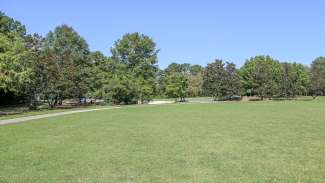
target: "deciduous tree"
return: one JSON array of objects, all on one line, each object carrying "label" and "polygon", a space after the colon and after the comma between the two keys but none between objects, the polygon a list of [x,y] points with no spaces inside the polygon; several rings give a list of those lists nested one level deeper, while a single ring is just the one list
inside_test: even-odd
[{"label": "deciduous tree", "polygon": [[43,77],[44,89],[43,93],[50,106],[53,107],[59,102],[66,98],[79,98],[84,97],[88,89],[86,79],[89,73],[88,67],[90,66],[89,51],[88,45],[86,42],[73,28],[66,25],[55,27],[55,30],[48,33],[46,37],[43,57],[42,59],[44,66],[42,73],[43,73]]},{"label": "deciduous tree", "polygon": [[180,101],[185,101],[185,97],[187,96],[188,92],[188,79],[184,74],[175,72],[172,72],[167,75],[166,74],[165,83],[166,96],[170,97],[171,98],[175,98],[176,100],[180,99]]},{"label": "deciduous tree", "polygon": [[227,63],[227,65],[224,64],[222,60],[221,60],[216,59],[215,62],[208,64],[206,68],[205,69],[203,77],[203,89],[206,95],[211,96],[216,100],[223,100],[228,99],[232,96],[237,95],[239,94],[240,86],[240,82],[238,74],[234,64],[232,63]]},{"label": "deciduous tree", "polygon": [[281,63],[281,68],[279,86],[279,91],[278,95],[282,97],[290,98],[294,98],[297,94],[298,95],[306,94],[308,90],[309,84],[310,83],[309,76],[305,68],[302,64],[283,62],[285,63]]},{"label": "deciduous tree", "polygon": [[269,56],[258,56],[250,58],[246,61],[244,65],[240,70],[240,75],[242,79],[242,83],[245,90],[251,92],[251,94],[260,96],[263,101],[263,97],[270,97],[277,93],[278,89],[279,77],[281,68],[280,63]]},{"label": "deciduous tree", "polygon": [[311,76],[311,90],[312,94],[316,99],[316,96],[323,95],[325,95],[325,57],[318,57],[312,62],[311,67],[311,72],[310,70]]},{"label": "deciduous tree", "polygon": [[111,50],[112,54],[112,59],[116,61],[118,65],[119,64],[126,64],[126,72],[134,74],[135,80],[137,84],[136,97],[140,103],[147,100],[150,100],[154,94],[154,90],[156,85],[155,78],[157,70],[158,72],[157,59],[157,54],[159,50],[156,49],[156,45],[153,40],[149,37],[145,35],[136,32],[131,34],[126,34],[120,39],[115,42],[114,46]]},{"label": "deciduous tree", "polygon": [[31,71],[31,63],[29,58],[30,54],[29,50],[26,46],[25,38],[26,32],[25,27],[19,22],[5,15],[4,13],[0,12],[0,91],[6,93],[10,92],[14,94],[20,94],[24,93],[24,89],[27,84],[31,81],[30,77]]}]

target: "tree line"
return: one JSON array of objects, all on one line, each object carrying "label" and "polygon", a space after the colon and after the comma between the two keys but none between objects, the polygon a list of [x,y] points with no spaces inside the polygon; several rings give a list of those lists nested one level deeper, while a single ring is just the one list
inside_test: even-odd
[{"label": "tree line", "polygon": [[155,97],[167,97],[182,101],[187,97],[209,96],[216,100],[232,100],[244,95],[251,96],[257,96],[261,98],[293,98],[300,95],[309,95],[316,96],[325,94],[325,57],[319,57],[313,61],[311,65],[307,66],[297,63],[281,62],[269,56],[257,56],[247,59],[245,63],[241,68],[237,69],[235,64],[217,59],[205,67],[198,65],[172,63],[166,69],[160,69],[157,64],[158,62],[157,55],[159,51],[154,41],[148,36],[138,33],[128,33],[116,41],[111,48],[111,56],[107,57],[99,51],[91,51],[85,39],[80,36],[73,28],[67,25],[60,25],[43,37],[38,34],[28,34],[24,25],[0,11],[0,105],[22,103],[28,103],[31,108],[36,108],[41,101],[45,101],[51,109],[62,104],[63,100],[72,98],[83,99],[81,98],[103,99],[109,103],[118,104],[145,103]]}]

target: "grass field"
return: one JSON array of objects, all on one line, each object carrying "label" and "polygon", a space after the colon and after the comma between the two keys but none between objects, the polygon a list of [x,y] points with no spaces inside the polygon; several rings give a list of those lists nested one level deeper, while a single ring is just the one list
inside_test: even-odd
[{"label": "grass field", "polygon": [[76,114],[44,119],[16,125],[0,126],[0,182],[30,182],[34,183],[57,182],[186,182],[325,182],[325,98],[313,101],[249,102],[209,104],[175,104],[159,106],[150,106],[128,107],[112,110]]}]

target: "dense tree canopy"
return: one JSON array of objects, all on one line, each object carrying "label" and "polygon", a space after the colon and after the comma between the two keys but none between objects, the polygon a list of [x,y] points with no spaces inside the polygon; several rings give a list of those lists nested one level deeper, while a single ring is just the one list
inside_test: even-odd
[{"label": "dense tree canopy", "polygon": [[88,45],[84,39],[78,35],[78,34],[73,28],[63,24],[62,26],[56,27],[54,31],[49,32],[46,37],[42,63],[44,66],[42,72],[43,83],[44,89],[43,94],[50,104],[52,106],[66,98],[73,97],[82,98],[86,93],[88,88],[86,80],[90,65],[89,50]]},{"label": "dense tree canopy", "polygon": [[319,57],[313,61],[311,65],[311,91],[313,95],[313,96],[324,95],[325,95],[325,57]]},{"label": "dense tree canopy", "polygon": [[25,40],[30,53],[28,59],[29,57],[30,63],[30,67],[31,72],[29,76],[30,80],[27,85],[25,85],[24,93],[25,95],[28,99],[29,103],[29,107],[33,109],[36,109],[38,104],[39,104],[40,95],[42,94],[43,90],[44,83],[42,83],[42,71],[44,66],[42,62],[42,57],[44,45],[44,38],[41,36],[37,34],[32,34],[34,35],[28,35]]},{"label": "dense tree canopy", "polygon": [[242,81],[243,86],[247,93],[260,96],[262,99],[267,96],[269,97],[275,95],[278,89],[278,83],[280,79],[279,76],[280,76],[281,66],[279,62],[269,56],[256,56],[248,59],[244,65],[240,70],[240,74]]},{"label": "dense tree canopy", "polygon": [[224,64],[222,60],[215,60],[215,62],[208,64],[208,65],[205,70],[203,78],[203,91],[204,89],[206,95],[211,96],[216,100],[223,100],[235,95],[239,95],[240,85],[240,80],[236,69],[234,64],[232,63],[228,63]]},{"label": "dense tree canopy", "polygon": [[18,21],[17,21],[10,17],[5,15],[6,14],[0,11],[0,33],[4,34],[13,39],[16,37],[24,37],[26,34],[26,29],[24,25],[23,25]]},{"label": "dense tree canopy", "polygon": [[27,48],[25,38],[26,31],[24,26],[20,22],[16,21],[11,18],[0,12],[0,92],[19,94],[26,92],[24,90],[26,86],[31,81],[30,74],[31,76],[31,71],[30,64],[31,66],[30,54],[30,50]]},{"label": "dense tree canopy", "polygon": [[91,53],[90,54],[89,58],[90,56],[91,67],[89,67],[88,72],[90,77],[86,78],[86,81],[88,85],[88,89],[87,96],[95,99],[100,98],[104,98],[105,93],[103,89],[104,86],[107,81],[111,76],[111,69],[112,61],[101,53],[102,52],[96,51]]},{"label": "dense tree canopy", "polygon": [[44,37],[37,34],[28,34],[24,25],[0,12],[0,105],[7,104],[9,99],[15,104],[22,102],[28,103],[30,107],[36,109],[38,104],[46,100],[51,108],[61,104],[64,99],[81,99],[85,97],[93,99],[102,99],[109,103],[116,104],[122,104],[141,103],[149,101],[154,97],[168,97],[183,101],[188,97],[209,96],[217,100],[225,100],[244,95],[274,98],[293,98],[297,96],[310,94],[314,96],[325,95],[325,57],[320,57],[314,60],[310,68],[298,63],[281,62],[269,56],[257,56],[247,59],[244,65],[238,70],[232,62],[225,63],[221,60],[216,60],[205,67],[198,65],[171,63],[166,69],[159,69],[157,55],[159,50],[152,38],[137,32],[133,33],[128,33],[116,41],[111,49],[111,56],[106,56],[98,51],[91,52],[87,43],[73,28],[67,25],[58,26]]},{"label": "dense tree canopy", "polygon": [[156,84],[155,77],[158,70],[157,61],[157,54],[159,50],[156,49],[156,45],[151,38],[145,35],[136,32],[131,34],[125,34],[121,39],[116,41],[113,48],[111,49],[112,55],[112,59],[118,64],[122,64],[126,65],[125,70],[126,73],[133,73],[133,76],[137,85],[137,87],[135,95],[140,104],[141,103],[152,98],[154,94]]},{"label": "dense tree canopy", "polygon": [[279,85],[279,90],[278,95],[282,97],[289,97],[293,98],[297,95],[302,95],[307,93],[310,81],[309,76],[304,66],[300,64],[294,63],[288,63],[286,62],[281,64],[280,80]]},{"label": "dense tree canopy", "polygon": [[[128,73],[124,72],[123,73],[119,72],[120,73],[114,73],[104,85],[103,87],[104,93],[104,99],[109,102],[115,104],[131,104],[136,102],[137,100],[137,84],[135,81],[134,76],[132,73]],[[122,67],[124,66],[119,66]]]},{"label": "dense tree canopy", "polygon": [[172,72],[166,76],[165,82],[166,92],[166,96],[167,96],[171,98],[180,99],[180,101],[185,101],[185,98],[188,94],[188,80],[186,76],[184,74],[176,72]]},{"label": "dense tree canopy", "polygon": [[235,64],[231,62],[227,62],[226,65],[225,69],[227,76],[226,78],[227,82],[227,96],[229,97],[237,95],[241,95],[242,94],[241,87],[240,77],[237,69],[236,68]]},{"label": "dense tree canopy", "polygon": [[192,97],[196,97],[204,95],[203,94],[203,88],[202,90],[203,83],[203,73],[201,72],[199,72],[195,74],[191,74],[188,78],[189,91],[187,92],[189,92],[189,96]]},{"label": "dense tree canopy", "polygon": [[11,39],[3,33],[0,33],[0,89],[7,91],[19,92],[22,88],[25,83],[29,81],[29,76],[31,71],[29,67],[30,61],[29,63],[28,57],[29,53],[27,49],[23,37],[16,37],[15,39]]}]

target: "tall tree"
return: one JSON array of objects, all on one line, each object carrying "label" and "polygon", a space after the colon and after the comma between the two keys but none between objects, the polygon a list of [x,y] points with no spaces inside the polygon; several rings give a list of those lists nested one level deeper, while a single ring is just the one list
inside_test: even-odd
[{"label": "tall tree", "polygon": [[104,56],[101,52],[97,51],[90,53],[90,57],[91,67],[89,67],[89,71],[88,72],[90,76],[86,79],[88,88],[87,96],[93,98],[104,98],[104,92],[103,88],[105,83],[107,83],[111,76],[111,74],[110,65],[112,61],[111,59]]},{"label": "tall tree", "polygon": [[224,64],[222,60],[221,60],[216,59],[215,62],[208,64],[206,68],[205,69],[203,77],[203,89],[206,95],[211,96],[212,96],[214,100],[221,100],[230,98],[232,96],[237,95],[239,94],[240,84],[239,75],[238,77],[237,71],[234,64],[232,63],[227,63],[227,65]]},{"label": "tall tree", "polygon": [[24,83],[29,82],[29,76],[30,72],[28,56],[29,53],[25,45],[24,39],[20,37],[16,37],[15,39],[11,39],[3,33],[0,33],[0,89],[5,91],[19,92]]},{"label": "tall tree", "polygon": [[20,95],[24,92],[25,86],[30,82],[31,66],[30,68],[31,62],[29,58],[30,52],[26,46],[25,37],[26,33],[25,28],[21,23],[7,16],[2,12],[0,12],[0,93],[11,93],[14,95]]},{"label": "tall tree", "polygon": [[191,65],[190,68],[190,75],[188,76],[189,86],[189,96],[193,97],[197,97],[202,95],[203,93],[202,87],[203,83],[203,73],[204,69],[202,66],[198,65]]},{"label": "tall tree", "polygon": [[87,92],[88,88],[86,80],[88,74],[90,64],[88,44],[86,42],[73,28],[66,25],[55,27],[55,30],[48,33],[46,37],[43,58],[42,63],[44,64],[43,73],[43,77],[44,89],[43,93],[51,108],[53,107],[59,102],[66,98],[74,97],[79,98],[83,97]]},{"label": "tall tree", "polygon": [[133,73],[137,84],[136,97],[140,103],[146,100],[150,100],[154,94],[154,90],[156,85],[155,78],[157,70],[158,72],[157,59],[157,54],[159,50],[156,49],[156,45],[153,40],[149,37],[145,35],[136,32],[131,34],[125,34],[122,38],[115,42],[114,46],[111,50],[112,54],[112,59],[116,61],[119,64],[126,64],[126,72]]},{"label": "tall tree", "polygon": [[291,98],[289,97],[293,98],[297,95],[301,95],[307,93],[310,81],[309,76],[305,68],[302,64],[292,63],[294,64],[285,62],[281,64],[281,68],[279,86],[279,91],[278,95],[282,97]]},{"label": "tall tree", "polygon": [[104,93],[104,99],[110,103],[115,104],[131,104],[135,103],[137,98],[136,94],[137,90],[136,82],[135,81],[132,73],[126,73],[124,72],[120,74],[113,74],[113,75],[104,85],[104,90],[103,95]]},{"label": "tall tree", "polygon": [[189,96],[193,97],[197,97],[202,95],[203,93],[202,87],[203,83],[203,73],[197,73],[197,74],[188,76],[189,93]]},{"label": "tall tree", "polygon": [[32,109],[36,109],[39,103],[42,92],[43,85],[42,84],[42,71],[41,71],[43,66],[41,61],[42,53],[43,55],[44,42],[44,38],[41,36],[37,34],[32,34],[34,35],[27,35],[25,39],[26,40],[27,48],[28,48],[30,52],[29,57],[28,57],[31,62],[31,74],[29,75],[30,81],[25,87],[25,93],[29,100],[29,108]]},{"label": "tall tree", "polygon": [[242,79],[242,83],[245,90],[251,94],[260,96],[263,101],[263,97],[272,96],[278,92],[279,75],[281,68],[280,63],[269,56],[257,56],[251,58],[246,61],[244,65],[240,70],[240,75]]},{"label": "tall tree", "polygon": [[225,70],[227,74],[227,79],[226,77],[227,83],[226,82],[227,88],[227,96],[231,96],[240,95],[242,93],[241,90],[241,83],[239,74],[237,69],[236,68],[235,64],[231,62],[227,62],[226,65]]},{"label": "tall tree", "polygon": [[159,69],[156,75],[156,95],[160,97],[165,97],[165,82],[166,74],[164,70]]},{"label": "tall tree", "polygon": [[175,98],[176,102],[179,98],[181,102],[185,101],[185,97],[187,97],[188,91],[188,79],[184,74],[175,72],[172,72],[167,75],[166,74],[165,83],[165,88],[166,96],[170,97],[171,98]]},{"label": "tall tree", "polygon": [[311,76],[311,90],[312,94],[316,99],[316,96],[323,95],[325,95],[325,57],[318,57],[312,62],[311,67],[311,72],[310,70]]}]

